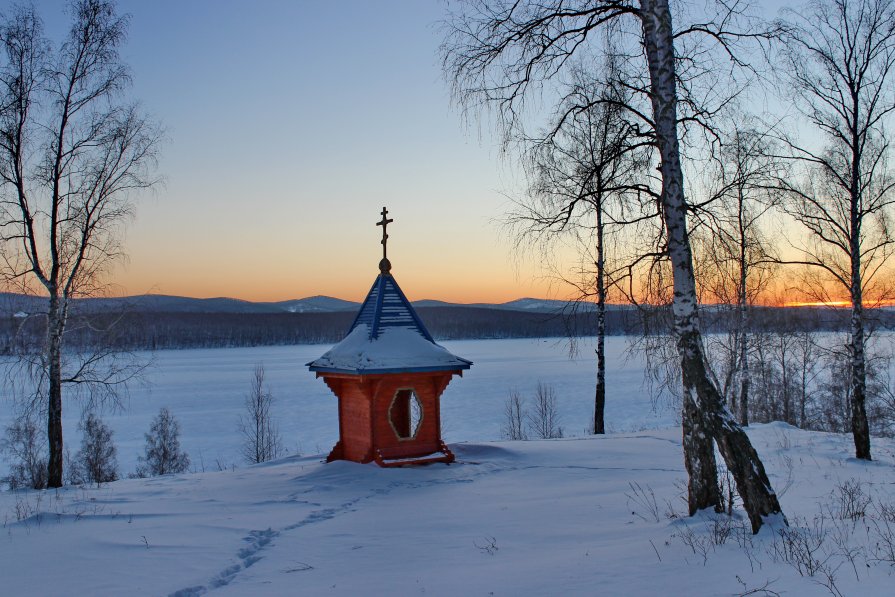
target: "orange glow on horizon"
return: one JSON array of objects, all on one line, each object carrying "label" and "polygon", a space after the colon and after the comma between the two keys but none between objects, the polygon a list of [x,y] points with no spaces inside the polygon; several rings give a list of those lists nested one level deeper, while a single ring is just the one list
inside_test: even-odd
[{"label": "orange glow on horizon", "polygon": [[[360,302],[364,300],[378,272],[348,272],[343,280],[324,275],[321,279],[313,275],[303,276],[302,284],[282,284],[278,286],[266,279],[245,280],[237,286],[225,279],[173,279],[164,285],[146,286],[134,280],[122,280],[111,288],[106,296],[162,295],[187,297],[200,299],[229,298],[254,302],[280,302],[319,296],[326,296],[349,301]],[[571,294],[562,294],[559,288],[542,279],[513,280],[489,278],[485,275],[473,277],[469,271],[464,280],[466,286],[454,285],[448,277],[438,281],[421,272],[406,272],[397,278],[406,296],[412,301],[433,300],[456,304],[499,304],[525,298],[566,301],[572,300]],[[816,301],[788,299],[784,296],[776,300],[759,300],[754,305],[766,307],[814,307],[849,308],[852,302],[845,300]],[[865,308],[889,307],[895,306],[895,298],[878,301],[865,301]],[[609,300],[608,305],[629,305],[625,301]],[[699,303],[703,305],[718,305],[713,301]]]},{"label": "orange glow on horizon", "polygon": [[[851,307],[851,301],[839,300],[837,301],[796,301],[786,302],[781,306],[790,307],[820,307],[843,308],[847,308]],[[865,301],[864,308],[873,308],[895,306],[895,299],[887,299],[879,301]]]},{"label": "orange glow on horizon", "polygon": [[790,301],[783,304],[784,307],[826,307],[839,308],[850,307],[851,303],[848,301]]}]

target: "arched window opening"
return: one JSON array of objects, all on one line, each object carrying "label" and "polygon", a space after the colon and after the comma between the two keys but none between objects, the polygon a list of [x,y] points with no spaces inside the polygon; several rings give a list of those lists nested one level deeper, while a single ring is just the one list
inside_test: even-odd
[{"label": "arched window opening", "polygon": [[401,389],[396,392],[389,409],[389,421],[399,439],[411,439],[415,438],[419,430],[423,416],[421,404],[413,389]]}]

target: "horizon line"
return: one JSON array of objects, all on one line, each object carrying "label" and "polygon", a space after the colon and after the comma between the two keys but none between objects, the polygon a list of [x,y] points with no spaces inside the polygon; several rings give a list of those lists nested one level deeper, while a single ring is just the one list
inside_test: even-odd
[{"label": "horizon line", "polygon": [[[73,300],[122,300],[146,297],[158,297],[204,301],[209,300],[229,300],[255,304],[274,304],[304,301],[316,298],[332,299],[348,303],[362,304],[363,300],[353,300],[325,294],[317,294],[296,298],[277,300],[253,300],[230,296],[213,296],[205,297],[148,292],[140,294],[74,297]],[[411,301],[413,303],[429,301],[458,306],[503,305],[527,300],[560,303],[570,305],[579,304],[596,305],[594,301],[524,296],[518,298],[500,302],[477,301],[471,302],[460,302],[431,298],[416,299]],[[838,309],[850,308],[850,301],[837,300],[824,302],[820,301],[787,301],[779,304],[761,303],[749,305],[750,307],[779,308],[802,307],[822,307]],[[895,305],[895,299],[866,302],[864,308],[880,308]],[[22,292],[0,291],[1,294],[38,298],[47,298],[47,295]],[[643,303],[608,301],[606,306],[663,306]],[[734,303],[712,302],[702,302],[699,306],[734,306]]]}]

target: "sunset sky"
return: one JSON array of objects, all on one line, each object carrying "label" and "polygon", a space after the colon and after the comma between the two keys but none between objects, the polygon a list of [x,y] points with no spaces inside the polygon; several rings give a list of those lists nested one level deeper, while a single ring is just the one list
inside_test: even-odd
[{"label": "sunset sky", "polygon": [[[378,271],[380,229],[374,225],[384,204],[395,221],[389,228],[389,252],[395,276],[411,299],[432,298],[457,302],[502,302],[525,296],[565,298],[568,289],[550,283],[536,255],[519,253],[501,225],[513,197],[524,185],[513,157],[502,155],[489,122],[467,121],[452,103],[439,63],[438,48],[444,36],[438,25],[452,5],[449,0],[343,0],[337,3],[287,0],[152,0],[119,0],[120,11],[131,14],[129,37],[121,53],[134,74],[132,94],[167,129],[159,170],[165,184],[139,198],[136,218],[129,227],[125,247],[130,258],[113,272],[115,294],[157,293],[201,297],[229,296],[250,300],[283,300],[321,294],[356,300],[364,296]],[[57,42],[69,27],[63,0],[37,0],[49,35]]]},{"label": "sunset sky", "polygon": [[[133,94],[168,130],[159,170],[166,183],[138,200],[137,217],[129,228],[126,243],[129,260],[114,273],[117,294],[159,293],[200,297],[229,296],[252,300],[280,300],[322,294],[357,300],[364,296],[378,271],[380,229],[374,225],[384,204],[395,221],[389,228],[389,252],[395,276],[411,299],[434,298],[458,302],[497,301],[550,294],[532,262],[518,263],[508,239],[501,237],[499,222],[507,207],[506,193],[519,183],[486,130],[465,123],[451,103],[436,53],[442,37],[436,22],[445,15],[444,3],[417,0],[302,2],[288,0],[244,1],[121,0],[119,8],[133,17],[123,55],[133,72]],[[62,1],[40,0],[37,5],[55,41],[68,27]]]}]

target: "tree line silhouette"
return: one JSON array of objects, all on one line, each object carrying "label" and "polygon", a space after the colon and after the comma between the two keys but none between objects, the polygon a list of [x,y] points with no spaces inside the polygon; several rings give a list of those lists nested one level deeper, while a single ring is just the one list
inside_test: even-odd
[{"label": "tree line silhouette", "polygon": [[[66,333],[66,345],[74,351],[98,345],[123,350],[150,350],[334,343],[343,338],[355,315],[351,312],[284,313],[216,313],[138,312],[115,313],[74,313]],[[441,340],[523,338],[590,336],[596,328],[596,312],[583,310],[564,313],[531,312],[473,307],[419,307],[418,313],[435,338]],[[849,316],[848,310],[811,307],[753,307],[751,316],[757,331],[772,331],[782,327],[802,331],[838,331],[846,328]],[[642,309],[628,308],[610,309],[606,314],[606,334],[615,336],[668,333],[671,323],[668,307]],[[35,350],[45,338],[46,318],[37,313],[22,318],[10,314],[0,317],[0,353],[8,355]],[[703,308],[702,317],[707,332],[720,331],[731,310],[726,305]],[[879,309],[876,316],[877,325],[890,329],[895,321],[890,311]]]}]

